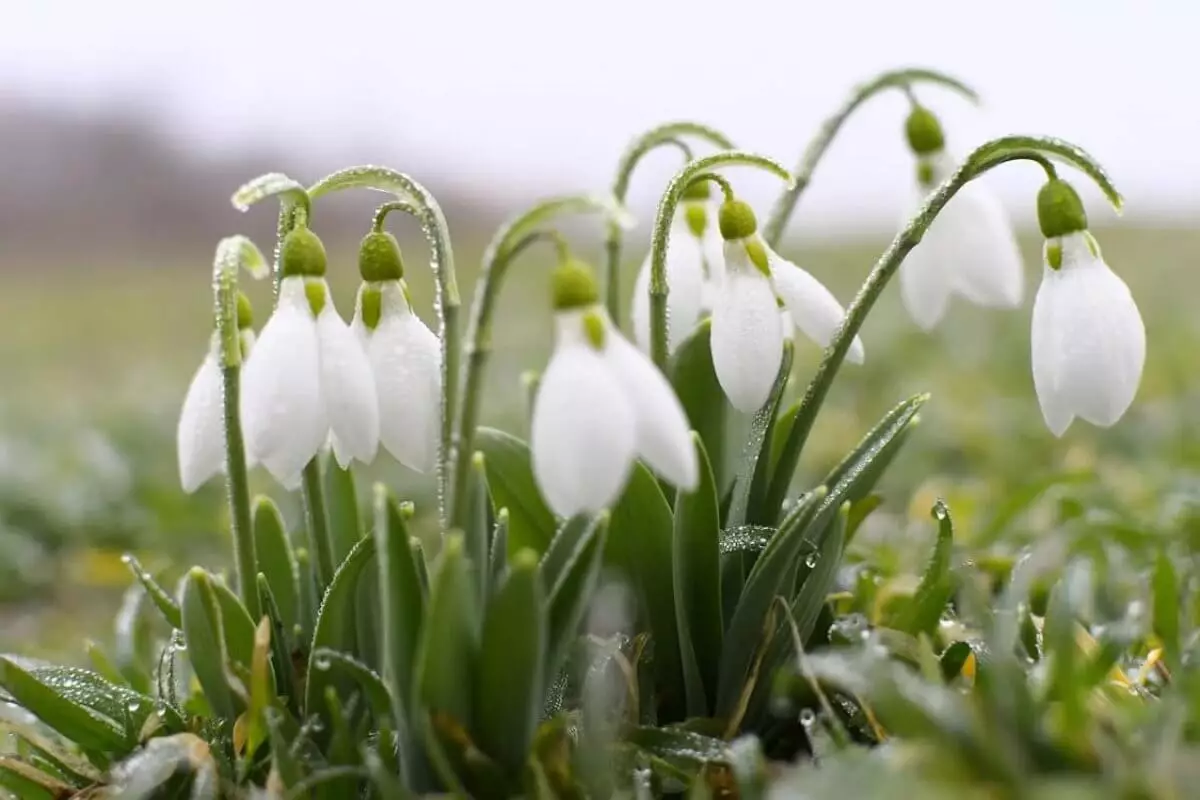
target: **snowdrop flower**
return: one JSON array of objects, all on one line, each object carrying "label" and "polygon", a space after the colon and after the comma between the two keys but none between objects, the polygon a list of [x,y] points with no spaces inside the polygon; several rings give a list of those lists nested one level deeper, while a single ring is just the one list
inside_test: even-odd
[{"label": "snowdrop flower", "polygon": [[[781,365],[784,338],[792,333],[786,330],[777,303],[781,300],[794,327],[822,347],[828,346],[846,313],[833,294],[811,275],[772,251],[757,234],[755,213],[742,201],[728,200],[720,207],[719,226],[724,242],[724,276],[712,310],[711,344],[714,367],[721,386],[734,407],[746,413],[757,411],[767,400]],[[851,362],[861,363],[865,356],[861,340],[856,336],[846,356]]]},{"label": "snowdrop flower", "polygon": [[287,488],[298,488],[301,472],[333,435],[338,463],[346,468],[351,458],[366,462],[373,460],[379,440],[379,413],[371,367],[361,345],[334,308],[324,276],[327,261],[322,243],[310,230],[300,227],[288,234],[281,245],[280,262],[281,279],[275,311],[263,328],[253,355],[243,369],[241,409],[247,452]]},{"label": "snowdrop flower", "polygon": [[534,475],[550,508],[562,518],[611,506],[624,487],[637,457],[642,459],[661,476],[684,491],[694,490],[698,479],[698,464],[685,413],[664,376],[641,351],[621,336],[598,301],[596,284],[589,268],[571,260],[558,267],[554,276],[555,348],[535,396],[531,426],[531,444]]},{"label": "snowdrop flower", "polygon": [[1113,425],[1126,411],[1136,395],[1145,359],[1145,332],[1142,318],[1126,284],[1105,264],[1096,240],[1087,229],[1086,211],[1074,189],[1064,181],[1052,179],[1042,188],[1038,198],[1039,223],[1046,240],[1044,248],[1045,266],[1033,310],[1031,336],[1032,368],[1035,387],[1046,424],[1053,434],[1061,437],[1076,416],[1102,428]]},{"label": "snowdrop flower", "polygon": [[[192,379],[186,394],[177,428],[177,451],[180,480],[184,492],[191,493],[225,469],[226,453],[223,404],[223,385],[219,334],[214,332],[211,338],[208,352]],[[248,356],[255,340],[251,305],[247,297],[239,292],[237,300],[237,323],[243,362]]]},{"label": "snowdrop flower", "polygon": [[[666,256],[668,327],[668,347],[672,352],[686,339],[703,314],[711,309],[715,282],[723,265],[721,255],[722,243],[715,224],[716,206],[711,201],[708,181],[699,181],[689,186],[676,210]],[[648,252],[635,282],[631,313],[635,341],[643,351],[649,353],[651,346],[649,294],[651,274],[651,258]]]},{"label": "snowdrop flower", "polygon": [[[915,322],[924,330],[931,330],[943,317],[950,297],[956,294],[978,305],[997,308],[1014,308],[1020,305],[1024,289],[1023,267],[1014,231],[1006,213],[998,198],[983,184],[974,180],[958,191],[933,222],[922,240],[905,259],[900,268],[900,285],[903,302]],[[906,131],[910,147],[918,157],[918,188],[910,215],[919,209],[932,190],[952,175],[958,165],[946,150],[942,129],[936,117],[926,109],[917,106],[907,120]]]},{"label": "snowdrop flower", "polygon": [[[441,356],[439,339],[414,312],[403,277],[404,271],[399,247],[393,236],[376,230],[365,237],[360,247],[359,266],[363,281],[358,294],[355,314],[351,327],[361,342],[373,375],[375,396],[379,412],[379,441],[399,462],[420,472],[428,472],[436,463],[441,407]],[[333,442],[335,452],[344,446],[335,435]]]}]

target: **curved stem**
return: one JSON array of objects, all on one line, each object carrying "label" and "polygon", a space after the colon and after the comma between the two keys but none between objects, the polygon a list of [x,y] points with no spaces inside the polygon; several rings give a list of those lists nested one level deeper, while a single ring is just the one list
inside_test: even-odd
[{"label": "curved stem", "polygon": [[394,211],[399,211],[413,217],[419,217],[421,212],[419,207],[406,201],[397,200],[387,202],[380,205],[374,213],[371,226],[372,232],[377,233],[383,232],[387,216]]},{"label": "curved stem", "polygon": [[252,205],[271,197],[278,197],[281,203],[277,226],[277,236],[273,260],[274,282],[274,290],[277,297],[281,277],[278,272],[280,248],[283,238],[294,227],[301,222],[306,222],[311,216],[311,199],[301,184],[283,173],[266,173],[242,185],[231,197],[231,201],[235,208],[244,212]]},{"label": "curved stem", "polygon": [[673,177],[664,193],[657,210],[651,245],[650,309],[651,329],[651,353],[656,366],[665,371],[668,355],[667,305],[666,257],[672,223],[678,205],[688,185],[699,177],[719,167],[740,165],[758,167],[774,174],[786,181],[791,181],[791,176],[783,166],[773,159],[745,151],[728,150],[697,159],[687,164]]},{"label": "curved stem", "polygon": [[891,277],[898,269],[906,256],[921,240],[936,217],[955,194],[969,182],[998,166],[1016,160],[1029,160],[1044,166],[1053,157],[1079,169],[1094,180],[1118,211],[1123,202],[1120,194],[1098,162],[1082,149],[1065,141],[1046,137],[1008,136],[985,143],[970,154],[959,169],[928,196],[922,207],[880,257],[849,307],[802,399],[792,427],[786,439],[769,486],[766,508],[769,521],[777,518],[803,448],[819,410],[854,338]]},{"label": "curved stem", "polygon": [[252,619],[257,620],[261,613],[257,588],[257,560],[252,528],[247,464],[239,411],[240,403],[240,372],[242,359],[237,322],[238,271],[241,266],[260,278],[265,272],[265,264],[261,252],[247,237],[233,236],[222,240],[218,245],[214,261],[214,309],[219,344],[222,381],[222,400],[226,458],[225,463],[227,497],[229,507],[236,582],[240,596]]},{"label": "curved stem", "polygon": [[[660,146],[670,144],[681,146],[688,161],[692,156],[680,137],[691,136],[707,142],[723,150],[733,149],[733,143],[720,132],[706,125],[689,121],[676,121],[657,126],[638,137],[630,144],[620,158],[612,188],[613,195],[619,204],[624,205],[632,175],[637,165],[645,155]],[[619,325],[620,298],[619,283],[620,259],[623,240],[623,228],[610,224],[605,245],[605,278],[606,306],[614,325]]]},{"label": "curved stem", "polygon": [[805,150],[793,172],[795,182],[782,193],[774,205],[762,230],[762,235],[767,244],[775,248],[800,197],[811,181],[812,175],[830,145],[848,118],[869,98],[890,88],[899,88],[912,98],[911,85],[917,83],[930,83],[950,89],[974,102],[978,102],[978,95],[967,85],[950,76],[933,70],[918,68],[907,68],[886,72],[854,88],[844,104],[821,125]]},{"label": "curved stem", "polygon": [[577,195],[556,198],[540,203],[502,226],[497,232],[485,252],[472,306],[466,339],[463,379],[463,396],[455,429],[455,454],[450,527],[460,527],[464,518],[469,459],[463,456],[471,454],[486,363],[491,349],[491,323],[500,288],[510,266],[519,254],[535,242],[554,236],[539,229],[555,218],[566,214],[601,213],[614,225],[628,225],[628,218],[614,198],[588,195]]},{"label": "curved stem", "polygon": [[689,186],[701,182],[710,182],[715,184],[719,187],[726,202],[730,202],[736,199],[735,194],[729,181],[723,177],[715,173],[704,173],[695,177],[689,184]]},{"label": "curved stem", "polygon": [[365,166],[344,169],[330,175],[309,187],[308,193],[314,200],[328,193],[354,188],[366,188],[393,194],[399,203],[389,210],[401,210],[413,215],[419,222],[430,249],[430,262],[438,287],[435,304],[441,350],[442,372],[441,424],[438,469],[439,513],[443,531],[447,529],[453,501],[451,477],[455,458],[453,421],[458,401],[459,315],[460,301],[449,229],[439,204],[427,189],[408,175],[382,167]]}]

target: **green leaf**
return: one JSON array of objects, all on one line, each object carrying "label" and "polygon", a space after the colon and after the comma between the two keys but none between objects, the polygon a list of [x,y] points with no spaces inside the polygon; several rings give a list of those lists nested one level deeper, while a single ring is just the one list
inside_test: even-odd
[{"label": "green leaf", "polygon": [[720,539],[721,535],[717,489],[701,436],[693,431],[693,442],[699,465],[699,483],[694,493],[678,493],[675,504],[673,538],[673,583],[688,716],[703,716],[709,712],[708,697],[715,697],[717,682],[717,668],[723,641],[723,619],[720,576]]},{"label": "green leaf", "polygon": [[253,527],[258,568],[267,580],[282,622],[289,633],[300,622],[298,610],[299,600],[299,570],[281,513],[275,503],[268,497],[258,497],[255,503],[253,515]]},{"label": "green leaf", "polygon": [[345,653],[327,649],[314,650],[314,662],[323,670],[342,674],[359,687],[368,704],[377,723],[382,728],[390,730],[393,726],[391,719],[393,702],[391,694],[382,677],[367,665]]},{"label": "green leaf", "polygon": [[510,554],[525,548],[531,548],[540,553],[545,552],[556,531],[555,517],[543,501],[532,473],[531,456],[527,445],[519,439],[501,431],[481,426],[476,433],[474,443],[476,449],[484,454],[488,485],[496,508],[507,508],[509,513],[508,541]]},{"label": "green leaf", "polygon": [[94,641],[86,641],[85,648],[89,659],[95,671],[106,680],[116,685],[128,687],[128,681],[101,646]]},{"label": "green leaf", "polygon": [[341,467],[331,453],[325,462],[324,477],[332,553],[334,564],[341,564],[363,535],[359,512],[357,495],[352,471]]},{"label": "green leaf", "polygon": [[445,539],[433,572],[426,620],[422,630],[416,670],[416,680],[422,705],[433,715],[446,715],[460,726],[468,725],[472,719],[472,688],[479,648],[480,626],[478,604],[473,595],[474,587],[461,533],[450,533]]},{"label": "green leaf", "polygon": [[889,622],[889,626],[916,636],[922,633],[932,634],[936,629],[944,609],[954,592],[954,582],[950,567],[953,544],[953,523],[947,506],[940,498],[933,507],[932,514],[939,527],[935,546],[920,583],[910,602],[906,604],[896,620]]},{"label": "green leaf", "polygon": [[491,541],[489,557],[489,585],[494,587],[501,583],[507,570],[508,536],[509,514],[507,508],[502,508],[497,512]]},{"label": "green leaf", "polygon": [[559,673],[586,613],[599,581],[604,558],[609,516],[601,513],[585,528],[572,551],[571,556],[552,580],[547,570],[545,557],[541,565],[543,585],[549,587],[547,604],[549,612],[547,659],[543,675],[553,676]]},{"label": "green leaf", "polygon": [[644,752],[670,763],[696,769],[710,763],[728,763],[731,757],[728,744],[721,739],[707,736],[677,727],[637,726],[629,729],[626,735],[626,741]]},{"label": "green leaf", "polygon": [[[834,587],[844,548],[848,514],[844,504],[841,512],[828,523],[825,532],[811,530],[806,532],[805,539],[814,545],[805,558],[803,568],[797,572],[796,591],[791,607],[791,613],[802,642],[810,636],[825,605],[827,597]],[[792,652],[790,636],[779,640],[787,644],[785,652]]]},{"label": "green leaf", "polygon": [[595,517],[584,514],[580,514],[566,520],[558,530],[541,557],[541,570],[544,582],[547,587],[554,587],[565,572],[577,557],[579,552],[588,542],[595,526]]},{"label": "green leaf", "polygon": [[0,789],[6,789],[22,800],[57,800],[76,796],[75,788],[29,765],[10,757],[0,755]]},{"label": "green leaf", "polygon": [[221,614],[221,625],[227,654],[233,663],[237,664],[249,671],[253,659],[255,632],[255,625],[241,601],[229,588],[219,581],[214,581],[211,586]]},{"label": "green leaf", "polygon": [[1152,578],[1153,604],[1153,630],[1162,642],[1168,665],[1176,666],[1181,653],[1180,618],[1181,588],[1179,579],[1169,554],[1163,549],[1157,555]]},{"label": "green leaf", "polygon": [[320,607],[312,641],[305,697],[305,707],[307,715],[318,714],[325,715],[322,701],[327,687],[333,683],[327,671],[316,670],[315,653],[322,648],[353,654],[356,630],[355,608],[359,581],[365,569],[371,566],[376,554],[375,539],[368,537],[360,540],[336,571]]},{"label": "green leaf", "polygon": [[711,354],[711,319],[704,319],[674,352],[668,373],[673,387],[685,411],[691,429],[698,433],[709,456],[715,484],[719,489],[723,489],[731,479],[726,451],[726,426],[731,407],[716,377]]},{"label": "green leaf", "polygon": [[316,569],[307,550],[299,547],[295,552],[298,575],[297,611],[299,619],[298,623],[304,639],[310,638],[315,628],[320,601]]},{"label": "green leaf", "polygon": [[929,398],[930,394],[919,394],[906,399],[888,411],[860,442],[826,477],[825,484],[832,487],[854,472],[856,485],[845,495],[845,499],[856,501],[864,499],[873,489],[883,471],[891,462],[908,433],[918,420],[917,413]]},{"label": "green leaf", "polygon": [[794,352],[794,347],[790,341],[785,341],[781,365],[767,402],[753,417],[736,478],[732,504],[726,525],[732,527],[748,523],[767,524],[773,521],[773,514],[767,514],[763,507],[770,478],[769,470],[773,443],[776,415],[790,376]]},{"label": "green leaf", "polygon": [[770,454],[770,475],[775,475],[786,443],[801,407],[801,401],[796,401],[777,415],[771,441]]},{"label": "green leaf", "polygon": [[547,637],[546,605],[538,569],[538,556],[533,550],[523,550],[513,559],[507,579],[488,605],[484,621],[476,682],[475,720],[479,746],[518,778],[529,755],[529,750],[542,711]]},{"label": "green leaf", "polygon": [[230,688],[225,667],[227,662],[226,639],[223,632],[221,611],[211,577],[201,568],[192,568],[184,581],[181,609],[184,636],[192,669],[214,714],[230,727],[244,706]]},{"label": "green leaf", "polygon": [[137,692],[148,695],[154,690],[149,666],[155,663],[156,653],[155,635],[149,618],[142,613],[149,597],[144,587],[139,583],[127,587],[114,622],[114,665],[120,672],[126,684]]},{"label": "green leaf", "polygon": [[957,641],[948,646],[940,656],[939,663],[943,679],[948,683],[952,681],[960,675],[968,658],[972,653],[972,649],[969,643],[964,641]]},{"label": "green leaf", "polygon": [[284,727],[294,727],[294,723],[282,712],[270,707],[265,713],[272,756],[273,771],[285,789],[294,788],[304,780],[306,773],[304,765],[293,745],[294,738]]},{"label": "green leaf", "polygon": [[467,512],[463,522],[464,545],[472,574],[475,580],[474,595],[481,604],[485,604],[489,595],[488,580],[490,568],[489,545],[493,522],[493,516],[484,455],[477,451],[472,458],[467,488]]},{"label": "green leaf", "polygon": [[673,520],[671,510],[654,475],[639,461],[634,467],[626,488],[612,510],[606,552],[608,562],[622,571],[630,580],[638,598],[644,627],[638,629],[650,631],[654,642],[654,668],[655,684],[664,708],[674,717],[673,711],[682,712],[685,702],[674,601],[672,566]]},{"label": "green leaf", "polygon": [[178,629],[182,627],[180,607],[141,565],[133,555],[127,553],[121,558],[135,577],[143,586],[149,596],[171,627]]},{"label": "green leaf", "polygon": [[294,714],[299,715],[301,698],[296,695],[299,683],[292,656],[291,631],[285,628],[270,586],[265,576],[261,572],[256,580],[261,607],[271,623],[271,636],[270,641],[276,690],[280,698],[286,699],[288,707]]},{"label": "green leaf", "polygon": [[69,684],[59,688],[48,685],[20,666],[12,657],[0,657],[0,686],[17,704],[36,716],[45,724],[86,751],[121,754],[128,751],[137,740],[130,741],[124,726],[117,721],[121,717],[111,717],[92,710],[83,694],[88,690],[76,690]]},{"label": "green leaf", "polygon": [[363,759],[371,779],[372,784],[380,800],[416,800],[416,795],[395,775],[389,770],[382,757],[374,750],[366,749],[363,755]]}]

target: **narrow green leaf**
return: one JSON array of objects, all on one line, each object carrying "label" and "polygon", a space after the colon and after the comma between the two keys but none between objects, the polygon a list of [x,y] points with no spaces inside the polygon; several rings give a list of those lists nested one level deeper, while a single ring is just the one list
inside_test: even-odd
[{"label": "narrow green leaf", "polygon": [[306,773],[303,763],[293,748],[293,739],[284,728],[295,726],[285,714],[275,708],[268,708],[265,714],[272,756],[272,770],[284,788],[290,789],[298,785],[304,780]]},{"label": "narrow green leaf", "polygon": [[324,670],[343,674],[358,686],[379,726],[389,730],[393,727],[391,720],[393,701],[389,690],[382,677],[367,665],[345,653],[327,649],[314,650],[314,661]]},{"label": "narrow green leaf", "polygon": [[548,588],[549,617],[547,659],[543,675],[553,676],[559,673],[586,613],[599,581],[603,564],[609,519],[608,515],[602,513],[593,520],[577,543],[572,556],[553,581],[545,570],[545,558],[542,564],[542,584]]},{"label": "narrow green leaf", "polygon": [[695,492],[678,494],[675,505],[673,536],[673,583],[688,716],[704,716],[709,712],[708,697],[715,697],[717,682],[717,668],[723,641],[723,618],[720,576],[720,541],[721,535],[717,489],[702,438],[693,431],[693,441],[699,465],[700,480]]},{"label": "narrow green leaf", "polygon": [[527,547],[541,553],[546,550],[554,536],[556,528],[555,518],[542,499],[533,476],[530,452],[526,443],[504,432],[481,426],[476,432],[474,443],[476,449],[484,454],[488,485],[496,508],[507,508],[509,512],[509,552],[513,553]]},{"label": "narrow green leaf", "polygon": [[371,566],[376,554],[374,538],[364,538],[359,541],[336,571],[320,607],[312,641],[305,696],[306,715],[320,714],[324,716],[323,700],[327,686],[334,684],[328,671],[316,670],[315,653],[322,648],[353,654],[356,629],[355,609],[359,580],[365,569]]},{"label": "narrow green leaf", "polygon": [[460,726],[468,725],[472,719],[472,688],[479,648],[480,622],[477,602],[473,595],[474,587],[461,533],[451,533],[446,536],[433,571],[426,621],[422,629],[416,669],[416,680],[422,705],[433,715],[447,715]]},{"label": "narrow green leaf", "polygon": [[21,800],[57,800],[76,796],[75,788],[29,765],[9,756],[0,756],[0,789],[6,789]]},{"label": "narrow green leaf", "polygon": [[464,548],[475,583],[474,595],[481,604],[485,604],[489,595],[487,581],[490,570],[489,546],[493,523],[493,515],[484,455],[477,451],[472,457],[467,488],[467,513],[463,523]]},{"label": "narrow green leaf", "polygon": [[231,661],[249,671],[253,659],[255,632],[255,624],[239,598],[222,582],[214,581],[211,586],[221,614],[221,627],[224,637],[226,652]]},{"label": "narrow green leaf", "polygon": [[352,471],[341,467],[331,453],[324,464],[324,476],[327,510],[329,520],[331,549],[334,563],[341,564],[364,534],[359,516],[358,499]]},{"label": "narrow green leaf", "polygon": [[170,596],[141,565],[133,555],[126,554],[121,558],[135,577],[144,587],[148,595],[163,615],[170,626],[177,629],[181,627],[181,614],[179,605]]},{"label": "narrow green leaf", "polygon": [[489,585],[494,587],[500,584],[507,570],[509,513],[506,508],[500,508],[497,512],[491,541],[489,557],[490,565]]},{"label": "narrow green leaf", "polygon": [[476,683],[476,701],[475,718],[479,746],[515,776],[519,776],[528,756],[542,708],[547,637],[546,604],[539,574],[537,553],[527,549],[517,554],[511,563],[508,577],[487,606],[483,627]]},{"label": "narrow green leaf", "polygon": [[[807,641],[813,630],[829,595],[834,587],[844,548],[849,508],[844,504],[840,513],[828,522],[825,532],[810,530],[805,532],[805,540],[815,544],[805,557],[803,568],[797,574],[795,595],[791,605],[792,618],[802,642]],[[786,643],[786,652],[790,653],[792,649],[791,636],[779,638]]]},{"label": "narrow green leaf", "polygon": [[310,638],[315,628],[320,602],[320,598],[317,580],[316,566],[312,561],[311,556],[305,548],[298,548],[295,552],[297,568],[298,584],[297,605],[298,625],[301,631],[303,640]]},{"label": "narrow green leaf", "polygon": [[212,710],[230,728],[243,707],[229,686],[225,666],[227,660],[226,641],[222,628],[222,615],[211,577],[201,568],[192,568],[184,581],[181,610],[184,636],[192,669]]},{"label": "narrow green leaf", "polygon": [[374,750],[366,749],[363,754],[363,760],[370,776],[371,781],[379,800],[416,800],[416,795],[395,775],[389,770],[382,757]]},{"label": "narrow green leaf", "polygon": [[770,474],[774,476],[788,438],[801,406],[801,401],[797,401],[778,413],[772,435],[770,451]]},{"label": "narrow green leaf", "polygon": [[948,646],[943,652],[938,660],[944,682],[949,683],[960,675],[965,664],[972,651],[970,644],[964,641],[957,641]]},{"label": "narrow green leaf", "polygon": [[267,578],[261,572],[256,580],[261,607],[271,623],[271,647],[275,684],[278,695],[285,700],[290,710],[298,716],[301,710],[300,705],[301,698],[296,695],[299,683],[292,657],[292,634],[283,621]]},{"label": "narrow green leaf", "polygon": [[769,472],[776,417],[783,394],[787,387],[793,361],[794,349],[790,341],[786,340],[780,369],[766,404],[754,415],[736,478],[732,504],[726,526],[735,526],[747,523],[768,524],[773,521],[773,515],[765,514],[762,505],[765,499],[770,478]]},{"label": "narrow green leaf", "polygon": [[595,526],[595,518],[585,514],[579,514],[565,521],[559,528],[541,557],[541,570],[544,582],[547,587],[554,587],[565,572],[577,557],[580,550],[587,545]]},{"label": "narrow green leaf", "polygon": [[79,693],[56,689],[43,683],[9,657],[0,657],[0,687],[20,706],[36,716],[45,724],[85,750],[122,754],[132,746],[122,725],[115,719],[89,709],[81,702]]},{"label": "narrow green leaf", "polygon": [[1153,602],[1153,630],[1162,642],[1168,664],[1174,666],[1178,664],[1181,653],[1180,616],[1181,591],[1179,578],[1169,554],[1164,548],[1157,554],[1152,580]]},{"label": "narrow green leaf", "polygon": [[654,669],[655,683],[665,713],[672,717],[682,714],[685,702],[674,600],[672,561],[673,522],[671,510],[654,475],[639,461],[634,467],[626,488],[612,510],[606,552],[608,562],[622,571],[630,580],[638,598],[643,625],[639,630],[650,630],[654,643]]},{"label": "narrow green leaf", "polygon": [[86,641],[85,646],[86,652],[95,671],[106,680],[118,685],[128,687],[128,681],[102,647],[94,641]]},{"label": "narrow green leaf", "polygon": [[253,526],[258,567],[267,580],[281,619],[289,633],[300,620],[298,611],[299,599],[299,570],[281,513],[275,503],[268,497],[258,497],[255,502],[253,514]]},{"label": "narrow green leaf", "polygon": [[367,570],[360,576],[355,603],[355,618],[356,622],[355,641],[355,650],[357,658],[372,669],[381,669],[382,623],[379,612],[379,590],[377,570]]},{"label": "narrow green leaf", "polygon": [[142,612],[149,600],[148,591],[139,583],[128,587],[124,593],[120,608],[114,620],[113,662],[128,686],[141,694],[150,695],[154,689],[150,671],[156,657],[155,633],[152,629],[151,620]]},{"label": "narrow green leaf", "polygon": [[896,620],[890,622],[889,626],[916,636],[922,633],[931,634],[936,629],[944,609],[954,592],[954,583],[950,567],[953,544],[953,524],[947,505],[939,498],[932,510],[932,515],[938,526],[937,538],[933,552],[920,582],[910,602],[906,604]]},{"label": "narrow green leaf", "polygon": [[686,413],[691,429],[698,433],[709,456],[715,484],[721,492],[732,480],[726,450],[726,424],[732,409],[716,377],[711,354],[711,319],[704,319],[674,352],[668,373],[673,387]]},{"label": "narrow green leaf", "polygon": [[[860,442],[829,474],[825,480],[826,485],[834,486],[853,471],[856,475],[856,487],[844,498],[853,501],[862,500],[872,491],[883,471],[894,457],[911,427],[917,423],[917,413],[929,398],[930,394],[917,394],[903,401],[888,411]],[[869,466],[863,466],[863,461],[868,453],[872,453]],[[886,440],[886,445],[879,445]]]}]

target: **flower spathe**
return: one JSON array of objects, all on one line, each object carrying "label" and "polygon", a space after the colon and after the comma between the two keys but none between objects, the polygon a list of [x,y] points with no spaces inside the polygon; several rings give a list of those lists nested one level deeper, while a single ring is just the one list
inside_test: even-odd
[{"label": "flower spathe", "polygon": [[1054,435],[1062,436],[1076,416],[1102,428],[1111,426],[1126,412],[1136,395],[1145,359],[1145,331],[1142,318],[1126,284],[1108,267],[1093,236],[1085,230],[1046,240],[1045,251],[1046,262],[1033,310],[1031,336],[1031,360],[1035,387],[1045,422]]},{"label": "flower spathe", "polygon": [[[778,255],[757,236],[752,214],[745,205],[735,201],[741,215],[750,214],[744,227],[722,225],[723,234],[728,233],[724,246],[724,276],[713,306],[711,341],[714,369],[724,392],[734,407],[749,414],[766,404],[781,365],[784,338],[793,334],[785,328],[778,306],[782,302],[794,327],[823,348],[828,346],[845,316],[844,309],[828,289],[807,272]],[[865,353],[861,339],[856,336],[846,355],[851,362],[862,363]]]},{"label": "flower spathe", "polygon": [[334,451],[340,466],[347,467],[351,458],[370,463],[379,443],[379,411],[371,368],[362,346],[332,305],[325,279],[308,275],[291,275],[281,279],[276,309],[262,330],[253,356],[243,370],[241,413],[248,456],[263,465],[287,488],[297,488],[302,470],[332,436],[338,444]]},{"label": "flower spathe", "polygon": [[[957,295],[977,305],[996,308],[1014,308],[1020,305],[1024,290],[1023,266],[1015,234],[1007,214],[996,196],[983,183],[971,182],[958,191],[933,222],[920,242],[902,262],[899,276],[902,300],[911,317],[924,330],[932,330],[943,317],[951,297]],[[958,166],[944,148],[919,157],[919,185],[910,214],[919,209],[932,190],[950,176]]]},{"label": "flower spathe", "polygon": [[[441,357],[439,339],[413,311],[402,280],[386,280],[378,282],[364,282],[359,291],[354,319],[351,328],[362,344],[373,378],[375,396],[379,413],[378,421],[379,441],[390,454],[404,465],[421,472],[427,472],[433,468],[437,458],[441,388]],[[344,446],[336,435],[333,440],[335,455]],[[347,459],[344,452],[339,460]]]},{"label": "flower spathe", "polygon": [[569,301],[561,299],[556,282],[555,349],[540,382],[531,420],[531,447],[534,474],[544,498],[555,513],[563,517],[610,507],[624,487],[638,457],[666,480],[687,492],[694,489],[698,480],[698,461],[683,408],[662,373],[614,328],[605,311],[595,303],[594,289]]}]

